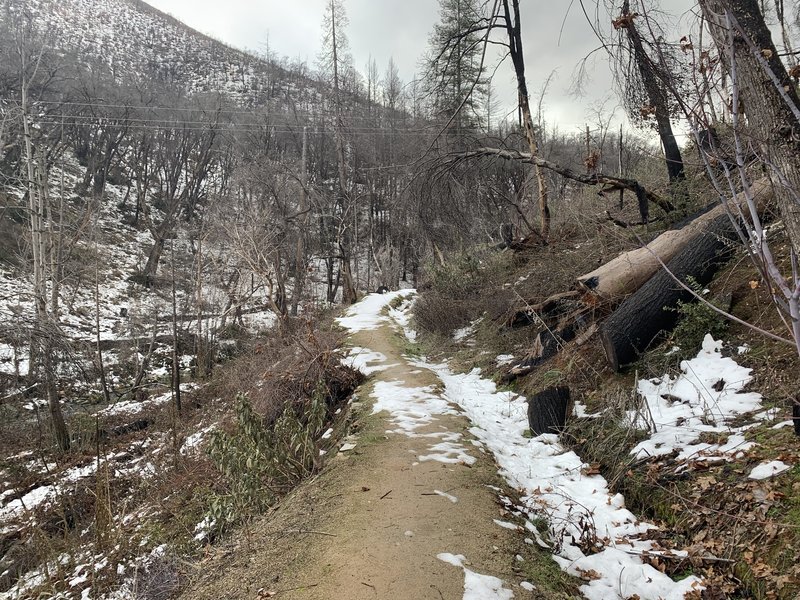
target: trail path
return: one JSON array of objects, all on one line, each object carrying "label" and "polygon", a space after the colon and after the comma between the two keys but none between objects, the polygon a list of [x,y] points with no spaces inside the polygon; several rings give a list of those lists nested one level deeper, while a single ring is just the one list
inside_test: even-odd
[{"label": "trail path", "polygon": [[320,477],[306,485],[286,501],[264,531],[251,532],[250,549],[239,553],[224,574],[215,573],[186,594],[189,598],[251,598],[277,591],[280,598],[371,600],[376,599],[452,600],[464,598],[498,599],[533,597],[518,585],[522,580],[514,571],[515,555],[522,550],[524,536],[495,522],[504,518],[496,489],[502,484],[490,452],[481,449],[467,431],[471,423],[441,396],[442,382],[433,371],[412,363],[402,352],[402,334],[388,322],[351,334],[352,345],[367,349],[356,353],[356,361],[368,363],[366,370],[379,369],[358,392],[358,399],[367,406],[376,402],[394,410],[368,417],[352,451],[339,454]]},{"label": "trail path", "polygon": [[[533,588],[538,581],[523,581],[520,559],[531,558],[533,540],[550,549],[543,537],[549,537],[556,552],[553,558],[563,570],[584,580],[579,591],[589,600],[640,598],[644,600],[676,600],[699,595],[703,581],[692,575],[676,582],[641,558],[662,553],[687,557],[686,551],[664,549],[648,536],[657,526],[639,519],[626,508],[623,496],[610,490],[607,481],[551,433],[529,438],[526,399],[512,392],[500,391],[476,369],[469,373],[453,373],[446,364],[435,364],[405,355],[410,291],[384,295],[370,294],[337,321],[350,332],[350,362],[373,378],[358,390],[354,409],[362,413],[353,449],[340,451],[317,478],[300,486],[271,516],[247,531],[238,548],[222,547],[184,598],[228,598],[277,597],[295,599],[507,600],[511,598],[552,597]],[[722,365],[718,346],[711,340],[696,360],[713,364],[715,373]],[[519,491],[518,506],[504,506],[503,488]],[[532,521],[543,517],[548,521],[548,536],[540,535]],[[731,389],[740,410],[750,409],[755,400],[742,407],[742,396]],[[390,307],[394,300],[405,303],[400,309]]]}]

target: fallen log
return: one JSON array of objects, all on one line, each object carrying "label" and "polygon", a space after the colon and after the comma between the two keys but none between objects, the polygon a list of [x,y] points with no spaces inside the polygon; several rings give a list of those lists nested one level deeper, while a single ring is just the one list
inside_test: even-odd
[{"label": "fallen log", "polygon": [[[700,234],[711,231],[710,227],[719,220],[721,216],[727,216],[726,207],[720,204],[682,227],[664,232],[646,246],[623,253],[613,260],[578,278],[579,286],[603,301],[616,302],[635,292],[660,270],[661,262],[668,263]],[[762,179],[752,184],[752,192],[758,205],[762,206],[772,198],[772,189],[767,179]],[[746,200],[742,193],[735,198],[738,205],[743,206]]]},{"label": "fallen log", "polygon": [[559,433],[565,427],[570,395],[569,386],[558,386],[545,389],[528,399],[528,418],[531,431],[534,436],[546,433]]},{"label": "fallen log", "polygon": [[710,282],[720,265],[730,257],[734,246],[732,241],[736,236],[735,227],[727,214],[723,213],[710,221],[706,220],[701,231],[695,233],[675,256],[666,263],[667,270],[661,269],[622,303],[600,327],[600,338],[610,366],[616,371],[626,365],[636,361],[640,355],[662,331],[670,331],[677,322],[679,315],[675,308],[680,301],[687,302],[693,298],[693,294],[677,284],[674,277],[689,285],[691,281],[704,286]]}]

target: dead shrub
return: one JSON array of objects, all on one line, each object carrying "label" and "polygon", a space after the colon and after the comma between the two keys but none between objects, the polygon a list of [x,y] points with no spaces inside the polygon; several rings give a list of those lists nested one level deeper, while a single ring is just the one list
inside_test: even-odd
[{"label": "dead shrub", "polygon": [[[339,406],[364,378],[360,373],[341,364],[341,356],[336,350],[339,340],[339,334],[317,332],[310,321],[286,324],[278,337],[256,344],[248,354],[238,358],[231,372],[236,379],[226,376],[223,386],[224,393],[236,392],[235,418],[215,432],[209,450],[209,455],[223,478],[222,488],[211,495],[209,515],[220,529],[244,521],[262,511],[301,480],[321,467],[320,438]],[[253,382],[248,386],[241,386],[242,381]]]},{"label": "dead shrub", "polygon": [[504,285],[513,266],[513,257],[510,253],[484,252],[486,253],[463,254],[444,265],[432,265],[427,268],[425,280],[421,287],[423,291],[415,306],[414,313],[417,326],[424,332],[450,337],[454,330],[461,328],[487,312],[492,318],[506,311],[513,300],[513,292]]},{"label": "dead shrub", "polygon": [[134,583],[134,599],[139,600],[168,600],[181,588],[182,580],[179,562],[175,556],[165,553],[152,555],[136,572]]}]

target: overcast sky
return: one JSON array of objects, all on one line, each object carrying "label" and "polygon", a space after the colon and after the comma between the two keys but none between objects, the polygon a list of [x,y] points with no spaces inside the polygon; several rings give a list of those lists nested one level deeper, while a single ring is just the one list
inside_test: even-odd
[{"label": "overcast sky", "polygon": [[[536,96],[550,73],[555,71],[546,99],[545,113],[550,122],[558,122],[562,131],[574,131],[592,117],[601,104],[610,113],[618,104],[611,82],[608,65],[602,52],[596,53],[597,60],[590,63],[591,78],[584,97],[575,98],[569,94],[575,68],[580,59],[599,46],[580,8],[578,0],[522,0],[523,28],[528,82],[531,95]],[[151,5],[176,17],[196,29],[240,48],[264,51],[268,40],[270,51],[278,55],[304,59],[314,68],[320,46],[322,17],[326,0],[145,0]],[[347,32],[355,65],[363,74],[370,55],[376,59],[380,74],[384,72],[389,59],[393,57],[405,82],[410,81],[418,70],[418,60],[427,47],[428,37],[438,18],[438,0],[345,0],[350,23]],[[503,106],[513,106],[516,100],[511,63],[507,62],[499,68],[494,81]],[[665,0],[661,3],[679,17],[693,4],[692,0]],[[678,30],[688,27],[688,18],[676,23]]]}]

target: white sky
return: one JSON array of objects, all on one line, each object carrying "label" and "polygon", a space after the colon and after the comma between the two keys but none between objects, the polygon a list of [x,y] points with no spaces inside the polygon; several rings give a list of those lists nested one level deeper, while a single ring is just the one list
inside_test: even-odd
[{"label": "white sky", "polygon": [[[608,113],[618,106],[604,52],[597,53],[589,71],[592,76],[584,97],[576,98],[568,94],[577,62],[599,45],[583,15],[578,0],[523,0],[521,4],[528,84],[531,96],[536,97],[548,75],[555,71],[546,99],[545,111],[548,121],[558,123],[563,132],[578,131],[587,120],[591,123],[597,108],[603,105]],[[271,52],[278,55],[304,59],[314,69],[320,46],[321,24],[325,0],[145,0],[150,4],[172,15],[198,30],[239,48],[265,50],[268,41]],[[384,73],[390,57],[394,58],[404,82],[410,81],[418,70],[418,60],[427,47],[428,36],[438,18],[438,0],[345,0],[350,23],[347,32],[356,69],[363,73],[370,56],[376,59],[380,74]],[[503,106],[514,106],[516,99],[512,67],[509,61],[500,67],[494,80],[497,95]],[[663,0],[662,4],[669,7],[672,14],[680,16],[693,4],[692,0]],[[688,27],[688,18],[678,22],[678,31]],[[591,6],[594,0],[585,0],[586,6]]]}]

